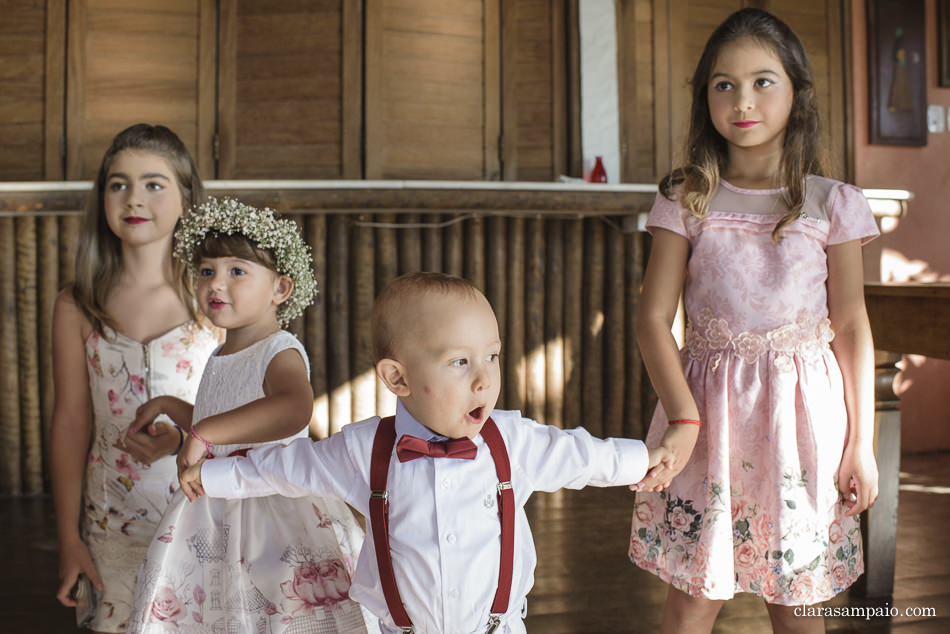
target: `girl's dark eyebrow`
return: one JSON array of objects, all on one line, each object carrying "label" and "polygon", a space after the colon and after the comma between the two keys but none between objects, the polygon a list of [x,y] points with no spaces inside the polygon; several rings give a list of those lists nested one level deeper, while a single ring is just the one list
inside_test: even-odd
[{"label": "girl's dark eyebrow", "polygon": [[[144,173],[141,178],[146,179],[152,179],[159,178],[167,181],[171,181],[166,175],[159,173]],[[110,180],[114,178],[121,178],[129,180],[129,176],[127,174],[120,172],[113,172],[108,175],[106,180]]]},{"label": "girl's dark eyebrow", "polygon": [[[776,71],[769,69],[764,69],[756,71],[750,74],[755,75],[766,74],[779,75]],[[731,77],[726,73],[718,72],[712,74],[711,78],[722,77]]]}]

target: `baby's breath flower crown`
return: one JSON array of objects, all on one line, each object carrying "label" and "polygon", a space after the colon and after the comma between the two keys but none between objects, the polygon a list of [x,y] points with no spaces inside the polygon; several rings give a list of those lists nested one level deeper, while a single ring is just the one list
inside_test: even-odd
[{"label": "baby's breath flower crown", "polygon": [[279,219],[273,209],[267,208],[259,209],[245,204],[228,196],[220,200],[210,197],[207,201],[190,210],[182,217],[181,224],[175,235],[176,246],[173,254],[186,263],[193,274],[197,276],[196,248],[210,231],[230,235],[238,233],[251,240],[261,248],[270,250],[275,258],[275,268],[278,274],[287,276],[294,282],[294,288],[289,298],[278,307],[277,314],[278,324],[283,327],[300,315],[313,301],[317,293],[317,285],[313,275],[310,248],[301,237],[296,223],[288,219]]}]

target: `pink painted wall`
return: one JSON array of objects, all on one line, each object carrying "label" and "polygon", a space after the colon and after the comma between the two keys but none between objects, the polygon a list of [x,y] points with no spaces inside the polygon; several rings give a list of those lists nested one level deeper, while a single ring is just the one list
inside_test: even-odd
[{"label": "pink painted wall", "polygon": [[[855,165],[855,183],[861,187],[905,189],[914,193],[914,199],[908,204],[908,213],[892,228],[865,248],[866,268],[869,280],[900,281],[950,281],[950,250],[946,247],[950,232],[950,131],[929,135],[925,147],[901,147],[869,144],[866,1],[851,1],[852,17]],[[901,400],[904,450],[915,451],[950,448],[950,362],[908,355],[895,386]],[[928,104],[944,105],[944,122],[950,102],[950,88],[938,87],[937,22],[936,0],[926,0],[926,59]]]}]

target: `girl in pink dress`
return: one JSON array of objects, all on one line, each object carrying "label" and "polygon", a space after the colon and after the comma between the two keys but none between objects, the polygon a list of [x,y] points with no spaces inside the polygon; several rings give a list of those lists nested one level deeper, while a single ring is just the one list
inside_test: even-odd
[{"label": "girl in pink dress", "polygon": [[[710,632],[723,601],[740,592],[752,592],[764,598],[775,631],[822,632],[823,620],[795,616],[793,607],[823,602],[846,588],[864,571],[858,517],[877,497],[877,469],[873,453],[873,346],[863,298],[862,244],[879,233],[866,201],[858,188],[823,177],[817,142],[820,138],[812,72],[801,42],[785,24],[764,10],[743,9],[730,16],[710,37],[692,79],[693,100],[685,163],[664,179],[647,224],[654,240],[641,297],[639,344],[659,401],[646,442],[656,444],[669,427],[674,433],[663,441],[677,456],[672,468],[653,473],[641,483],[633,518],[629,555],[634,563],[670,583],[662,632]],[[670,328],[683,290],[688,324],[684,348],[678,351]]]}]

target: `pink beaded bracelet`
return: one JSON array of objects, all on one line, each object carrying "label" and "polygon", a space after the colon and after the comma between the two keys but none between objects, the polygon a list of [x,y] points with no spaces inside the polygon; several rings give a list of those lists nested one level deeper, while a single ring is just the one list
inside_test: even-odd
[{"label": "pink beaded bracelet", "polygon": [[702,421],[694,419],[678,419],[674,420],[670,420],[668,424],[675,425],[692,424],[702,428],[702,424],[703,425]]},{"label": "pink beaded bracelet", "polygon": [[191,425],[190,435],[199,441],[205,446],[208,457],[213,457],[213,449],[214,445],[209,441],[205,439],[197,433],[196,429],[196,425]]}]

